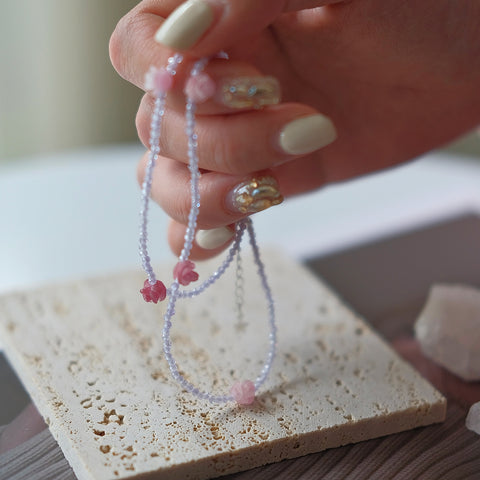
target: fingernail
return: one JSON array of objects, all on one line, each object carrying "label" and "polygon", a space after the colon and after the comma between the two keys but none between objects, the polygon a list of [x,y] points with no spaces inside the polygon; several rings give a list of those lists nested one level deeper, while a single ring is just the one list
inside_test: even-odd
[{"label": "fingernail", "polygon": [[157,42],[175,49],[187,49],[194,45],[211,25],[214,18],[213,8],[206,2],[201,0],[189,0],[181,5],[171,13],[156,33],[155,38]]},{"label": "fingernail", "polygon": [[279,141],[280,146],[283,151],[289,154],[304,154],[312,152],[329,144],[335,140],[337,136],[335,127],[329,118],[321,114],[316,114],[297,119],[289,123],[285,126],[280,134]]},{"label": "fingernail", "polygon": [[277,181],[272,176],[262,176],[253,178],[236,186],[233,190],[227,197],[227,203],[229,208],[233,211],[243,213],[255,213],[266,209],[272,206],[280,204],[284,199],[280,192]]},{"label": "fingernail", "polygon": [[220,83],[217,98],[221,103],[231,108],[261,108],[262,106],[276,104],[280,102],[280,85],[276,78],[269,76],[256,76],[252,77],[242,77],[225,79]]},{"label": "fingernail", "polygon": [[234,231],[227,227],[220,227],[215,229],[203,230],[198,230],[195,236],[195,240],[198,246],[204,249],[210,250],[215,249],[223,245],[233,238],[234,234]]}]

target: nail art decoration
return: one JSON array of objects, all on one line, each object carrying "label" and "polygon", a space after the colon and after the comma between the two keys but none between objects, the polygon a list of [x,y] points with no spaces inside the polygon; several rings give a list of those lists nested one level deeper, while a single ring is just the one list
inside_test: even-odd
[{"label": "nail art decoration", "polygon": [[272,176],[260,176],[249,180],[237,186],[233,191],[230,198],[233,209],[241,213],[256,213],[283,202],[283,197],[280,192],[277,181]]},{"label": "nail art decoration", "polygon": [[260,108],[267,105],[271,105],[279,103],[281,96],[279,83],[274,77],[268,76],[257,76],[253,77],[241,77],[223,80],[220,85],[219,90],[219,101],[225,105],[231,108],[241,109],[246,108]]}]

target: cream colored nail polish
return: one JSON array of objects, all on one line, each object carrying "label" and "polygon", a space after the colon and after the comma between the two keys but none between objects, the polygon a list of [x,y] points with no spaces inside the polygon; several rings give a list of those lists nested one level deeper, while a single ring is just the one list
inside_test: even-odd
[{"label": "cream colored nail polish", "polygon": [[221,103],[231,108],[260,108],[266,105],[271,105],[279,103],[280,99],[280,85],[276,78],[269,76],[255,76],[251,77],[246,77],[228,78],[221,81],[216,99]]},{"label": "cream colored nail polish", "polygon": [[181,5],[171,13],[156,33],[155,38],[157,42],[175,49],[179,49],[183,50],[192,47],[200,38],[212,24],[214,17],[214,13],[212,7],[206,2],[202,0],[189,0]]},{"label": "cream colored nail polish", "polygon": [[321,114],[317,114],[296,119],[285,126],[280,134],[279,143],[282,150],[286,153],[296,155],[310,153],[329,144],[335,140],[337,136],[335,127],[329,118]]},{"label": "cream colored nail polish", "polygon": [[203,230],[198,230],[195,236],[195,240],[198,246],[204,249],[210,250],[215,249],[223,245],[227,242],[232,239],[234,235],[234,231],[227,227],[220,227],[215,229]]},{"label": "cream colored nail polish", "polygon": [[228,205],[231,210],[242,213],[256,213],[283,202],[283,197],[280,192],[277,181],[272,176],[260,176],[251,179],[236,186],[227,198]]}]

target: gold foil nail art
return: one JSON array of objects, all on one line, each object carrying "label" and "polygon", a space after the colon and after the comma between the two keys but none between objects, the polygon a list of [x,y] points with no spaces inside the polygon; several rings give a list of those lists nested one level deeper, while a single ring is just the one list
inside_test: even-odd
[{"label": "gold foil nail art", "polygon": [[254,178],[237,186],[232,193],[232,205],[234,209],[242,213],[255,213],[266,209],[272,206],[282,203],[283,197],[279,190],[277,181],[273,177],[267,176]]},{"label": "gold foil nail art", "polygon": [[220,101],[225,105],[232,108],[261,108],[262,106],[276,104],[280,102],[280,87],[279,83],[274,77],[266,76],[259,76],[255,77],[241,77],[224,80],[221,84],[220,89]]}]

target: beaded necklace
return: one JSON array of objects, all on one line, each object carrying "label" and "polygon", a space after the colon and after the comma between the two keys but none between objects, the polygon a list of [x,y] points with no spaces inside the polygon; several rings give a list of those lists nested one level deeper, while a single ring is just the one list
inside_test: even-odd
[{"label": "beaded necklace", "polygon": [[[276,349],[276,329],[274,304],[271,291],[260,256],[251,219],[245,218],[236,223],[233,241],[224,260],[216,271],[195,288],[189,289],[182,288],[199,279],[199,275],[195,270],[195,265],[189,258],[194,239],[200,205],[199,182],[200,174],[198,165],[197,138],[195,131],[195,119],[196,103],[205,100],[214,94],[214,84],[203,71],[209,60],[205,57],[194,64],[185,87],[186,101],[185,117],[189,164],[191,205],[183,248],[173,272],[173,281],[168,288],[156,278],[147,249],[149,199],[151,190],[153,170],[160,154],[159,143],[167,93],[172,87],[176,71],[183,59],[180,53],[169,58],[166,68],[151,67],[146,77],[146,88],[155,95],[155,104],[150,127],[149,158],[142,187],[140,217],[139,249],[143,267],[147,275],[144,286],[140,291],[146,301],[156,303],[168,298],[162,335],[164,353],[173,379],[187,391],[196,397],[215,403],[224,403],[234,401],[244,406],[253,403],[256,393],[265,382],[271,369]],[[172,352],[172,343],[170,335],[177,300],[195,297],[203,292],[220,278],[235,259],[237,265],[236,300],[237,314],[240,318],[243,314],[242,282],[243,282],[240,253],[242,237],[246,231],[248,235],[255,262],[268,307],[269,346],[265,361],[257,377],[253,380],[238,379],[233,385],[228,394],[219,395],[198,388],[181,374]]]}]

